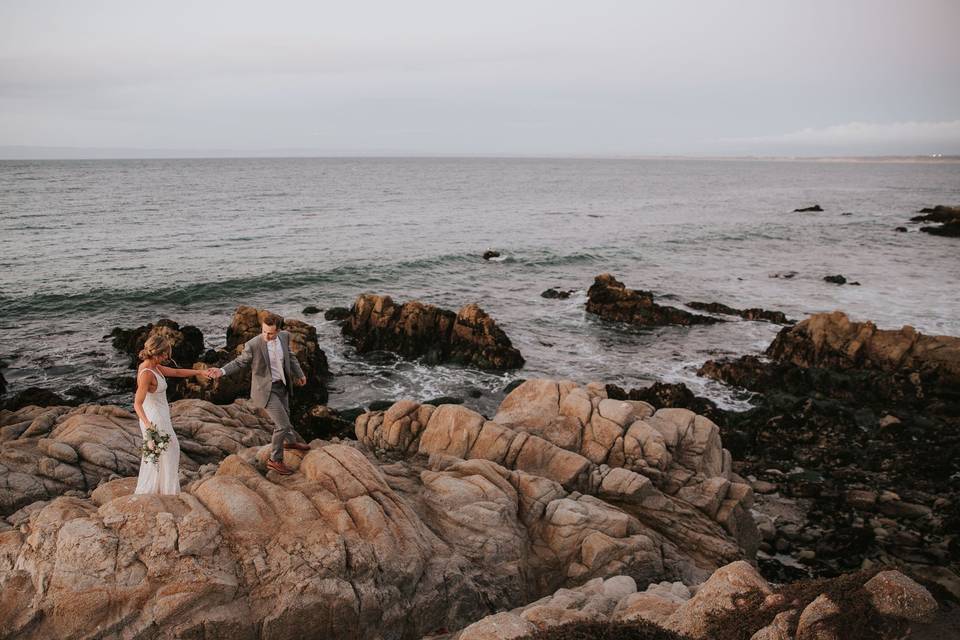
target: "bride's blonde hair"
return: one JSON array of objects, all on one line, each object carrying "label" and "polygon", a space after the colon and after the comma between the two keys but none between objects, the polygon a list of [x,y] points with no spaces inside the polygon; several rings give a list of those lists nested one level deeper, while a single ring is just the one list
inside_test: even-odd
[{"label": "bride's blonde hair", "polygon": [[141,361],[165,355],[169,355],[172,350],[172,345],[163,335],[154,334],[146,340],[143,348],[138,354]]}]

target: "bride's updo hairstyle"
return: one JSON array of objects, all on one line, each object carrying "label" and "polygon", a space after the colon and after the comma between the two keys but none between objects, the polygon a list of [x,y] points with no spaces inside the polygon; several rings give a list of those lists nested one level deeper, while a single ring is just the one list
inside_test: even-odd
[{"label": "bride's updo hairstyle", "polygon": [[151,336],[146,340],[143,348],[138,354],[141,361],[171,354],[172,346],[166,338],[156,334]]}]

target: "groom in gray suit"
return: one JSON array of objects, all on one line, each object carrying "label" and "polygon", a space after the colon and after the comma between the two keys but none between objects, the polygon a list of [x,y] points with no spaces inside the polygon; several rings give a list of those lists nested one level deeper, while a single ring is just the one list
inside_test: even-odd
[{"label": "groom in gray suit", "polygon": [[219,369],[214,369],[210,374],[215,378],[234,373],[248,367],[252,367],[251,400],[254,405],[265,409],[275,424],[272,440],[272,449],[270,459],[267,463],[268,468],[282,475],[288,475],[294,472],[283,462],[284,449],[309,450],[310,446],[298,441],[289,416],[290,382],[302,387],[307,381],[297,359],[290,351],[290,333],[282,330],[283,318],[273,313],[266,313],[261,324],[262,333],[247,341],[240,355]]}]

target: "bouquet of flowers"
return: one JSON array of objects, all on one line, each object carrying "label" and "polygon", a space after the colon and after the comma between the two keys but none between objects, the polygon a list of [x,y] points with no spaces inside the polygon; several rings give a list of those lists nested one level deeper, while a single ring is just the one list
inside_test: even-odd
[{"label": "bouquet of flowers", "polygon": [[167,450],[169,444],[170,436],[159,431],[155,427],[151,426],[146,429],[146,436],[141,447],[141,455],[144,460],[157,464],[161,455]]}]

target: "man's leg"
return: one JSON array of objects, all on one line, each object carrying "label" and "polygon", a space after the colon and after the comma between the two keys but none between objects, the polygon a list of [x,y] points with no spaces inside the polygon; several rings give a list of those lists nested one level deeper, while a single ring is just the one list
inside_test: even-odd
[{"label": "man's leg", "polygon": [[271,442],[272,447],[271,454],[271,459],[279,462],[283,461],[284,442],[288,439],[292,439],[294,430],[289,417],[289,409],[287,393],[284,386],[275,384],[272,388],[268,402],[265,408],[275,425]]}]

